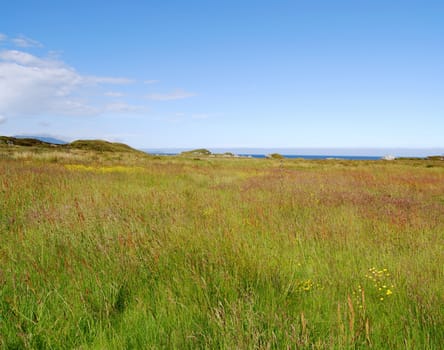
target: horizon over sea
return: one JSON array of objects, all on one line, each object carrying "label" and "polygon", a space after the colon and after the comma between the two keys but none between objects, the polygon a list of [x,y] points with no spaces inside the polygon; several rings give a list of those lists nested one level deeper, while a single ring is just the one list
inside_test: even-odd
[{"label": "horizon over sea", "polygon": [[[378,160],[382,158],[380,157],[368,156],[355,156],[333,155],[289,155],[283,154],[281,155],[285,158],[292,159],[309,159],[313,160],[322,159],[334,159],[355,160]],[[267,155],[261,154],[238,154],[238,156],[243,157],[248,157],[262,159],[267,158]]]},{"label": "horizon over sea", "polygon": [[[444,148],[424,148],[422,149],[406,148],[328,148],[330,149],[323,148],[206,148],[214,154],[222,154],[228,152],[232,153],[238,156],[256,158],[266,158],[268,154],[278,153],[287,158],[294,159],[298,158],[309,159],[330,159],[363,160],[378,160],[386,156],[395,157],[412,157],[423,158],[429,156],[440,156],[444,155]],[[142,151],[152,154],[161,155],[177,155],[184,151],[189,151],[194,148],[143,148]]]}]

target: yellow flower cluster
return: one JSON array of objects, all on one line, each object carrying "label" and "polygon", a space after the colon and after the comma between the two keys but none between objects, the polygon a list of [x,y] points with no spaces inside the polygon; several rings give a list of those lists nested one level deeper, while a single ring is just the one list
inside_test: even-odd
[{"label": "yellow flower cluster", "polygon": [[378,297],[380,301],[383,301],[385,297],[389,297],[393,294],[394,284],[390,283],[390,279],[391,275],[386,268],[380,270],[373,267],[368,270],[368,273],[364,276],[373,283],[374,290],[377,292]]},{"label": "yellow flower cluster", "polygon": [[300,290],[303,291],[309,291],[313,288],[314,284],[312,280],[310,279],[305,280],[307,281],[301,281],[301,283],[299,285]]},{"label": "yellow flower cluster", "polygon": [[322,289],[321,285],[318,283],[313,282],[313,280],[309,279],[306,280],[298,281],[295,286],[297,291],[302,292],[309,292],[316,289]]}]

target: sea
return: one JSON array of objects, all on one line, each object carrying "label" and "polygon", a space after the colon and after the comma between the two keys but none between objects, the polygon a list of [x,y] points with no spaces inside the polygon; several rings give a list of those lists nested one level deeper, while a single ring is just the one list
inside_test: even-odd
[{"label": "sea", "polygon": [[[291,155],[293,154],[287,155],[283,154],[282,156],[285,158],[294,159],[309,159],[313,160],[332,159],[356,160],[378,160],[382,158],[380,157],[368,156],[356,156],[334,155],[303,155],[305,154],[297,155]],[[238,156],[244,157],[255,158],[266,158],[269,153],[267,154],[239,154]]]},{"label": "sea", "polygon": [[[417,158],[424,158],[428,156],[439,155],[444,155],[444,148],[425,148],[421,149],[407,148],[331,148],[327,149],[323,148],[303,148],[299,149],[293,148],[207,148],[214,154],[221,154],[229,152],[241,157],[258,158],[265,158],[270,154],[277,153],[286,158],[293,159],[309,159],[313,160],[332,159],[355,160],[377,160],[387,158],[412,157]],[[148,153],[158,155],[172,156],[177,155],[184,151],[189,151],[193,148],[148,148],[142,150]]]},{"label": "sea", "polygon": [[[341,160],[339,159],[348,160],[377,160],[382,159],[382,157],[364,156],[341,156],[319,155],[287,155],[283,154],[282,157],[290,159],[304,159],[315,160],[330,159],[334,159]],[[235,156],[247,158],[263,159],[267,158],[268,154],[252,154],[248,153],[248,154],[241,153],[239,154],[235,154]],[[152,152],[154,151],[149,152],[145,151],[148,153],[153,155],[164,156],[175,156],[181,153],[174,153],[168,152],[170,153],[160,152]]]}]

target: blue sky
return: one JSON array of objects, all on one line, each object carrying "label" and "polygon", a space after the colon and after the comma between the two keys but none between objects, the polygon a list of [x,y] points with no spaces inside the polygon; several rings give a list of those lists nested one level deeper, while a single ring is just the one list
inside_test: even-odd
[{"label": "blue sky", "polygon": [[70,140],[82,138],[98,138],[127,143],[135,147],[157,148],[188,147],[383,148],[436,148],[444,146],[444,1],[317,0],[269,1],[232,0],[220,1],[27,1],[15,0],[2,3],[0,17],[0,135],[43,134]]}]

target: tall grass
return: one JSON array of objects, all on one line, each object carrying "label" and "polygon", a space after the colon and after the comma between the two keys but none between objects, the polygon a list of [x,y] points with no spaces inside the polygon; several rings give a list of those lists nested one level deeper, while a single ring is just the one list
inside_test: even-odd
[{"label": "tall grass", "polygon": [[375,348],[439,349],[444,342],[443,288],[444,274],[444,169],[439,161],[423,164],[404,162],[283,161],[227,159],[141,159],[137,162],[114,158],[87,160],[59,157],[57,163],[45,157],[5,159],[0,162],[0,342],[1,348],[75,348],[280,349],[320,349]]}]

